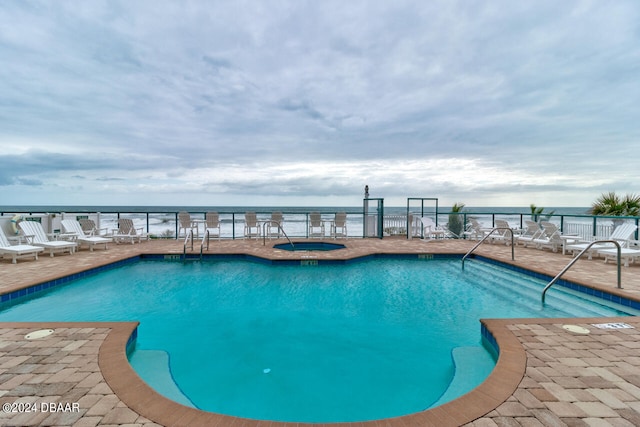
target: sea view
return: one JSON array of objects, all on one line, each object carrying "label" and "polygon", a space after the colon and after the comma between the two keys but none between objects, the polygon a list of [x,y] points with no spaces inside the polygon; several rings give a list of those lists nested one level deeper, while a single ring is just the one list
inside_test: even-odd
[{"label": "sea view", "polygon": [[[48,219],[42,221],[46,228],[49,221],[49,232],[60,232],[59,219],[70,217],[76,219],[86,218],[94,220],[98,228],[102,229],[102,234],[108,234],[118,229],[118,218],[131,218],[137,228],[153,237],[164,238],[183,237],[178,226],[177,213],[184,211],[189,212],[193,220],[203,222],[206,212],[219,212],[221,238],[242,238],[244,234],[244,212],[256,212],[258,221],[263,224],[270,219],[272,212],[281,212],[283,216],[282,226],[289,237],[307,237],[309,213],[318,211],[325,225],[325,235],[330,235],[330,225],[336,212],[347,212],[347,236],[352,237],[364,237],[364,206],[123,206],[59,206],[35,205],[30,206],[1,206],[0,213],[7,219],[17,214]],[[571,232],[588,236],[593,234],[593,216],[588,214],[589,207],[547,207],[538,219],[545,219],[556,223]],[[462,214],[469,218],[476,218],[484,227],[492,227],[496,218],[507,220],[513,228],[522,228],[524,220],[531,219],[530,207],[465,207]],[[425,216],[437,221],[439,226],[447,226],[452,207],[438,207],[437,211],[434,203],[422,205],[413,203],[408,208],[412,218],[414,234],[420,234],[419,218]],[[385,206],[383,213],[384,235],[406,235],[407,206]],[[606,235],[611,229],[611,219],[604,217],[597,220],[597,235]],[[377,208],[369,206],[366,215],[375,224],[379,213]],[[195,231],[198,238],[203,231],[204,225]],[[367,236],[376,235],[371,226]]]}]

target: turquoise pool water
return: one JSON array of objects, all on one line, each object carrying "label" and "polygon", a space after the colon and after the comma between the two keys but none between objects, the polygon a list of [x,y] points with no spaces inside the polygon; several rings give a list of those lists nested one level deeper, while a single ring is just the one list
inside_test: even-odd
[{"label": "turquoise pool water", "polygon": [[8,305],[0,313],[0,321],[95,321],[140,320],[138,340],[130,361],[144,379],[168,397],[204,410],[257,419],[308,422],[358,421],[385,418],[416,412],[457,397],[478,385],[490,372],[494,362],[480,339],[480,318],[518,317],[618,316],[625,313],[585,301],[576,301],[556,287],[549,292],[545,306],[540,305],[540,292],[545,282],[472,259],[462,272],[459,260],[421,260],[381,259],[342,265],[296,266],[268,265],[243,261],[224,261],[192,263],[140,261],[82,279],[17,304]]}]

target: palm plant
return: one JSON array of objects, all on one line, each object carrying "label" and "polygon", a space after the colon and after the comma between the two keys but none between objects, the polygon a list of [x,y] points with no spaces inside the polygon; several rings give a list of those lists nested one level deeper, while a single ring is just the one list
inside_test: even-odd
[{"label": "palm plant", "polygon": [[547,212],[543,217],[544,208],[542,207],[538,207],[534,204],[530,204],[531,216],[531,220],[536,222],[539,220],[537,219],[544,220],[549,220],[552,215],[553,215],[555,211],[553,211]]},{"label": "palm plant", "polygon": [[455,203],[452,207],[449,216],[448,228],[454,235],[457,239],[461,235],[465,228],[464,219],[464,215],[460,215],[466,205],[463,203]]},{"label": "palm plant", "polygon": [[623,197],[621,197],[614,192],[609,192],[607,193],[603,193],[593,204],[590,213],[593,215],[624,216],[640,216],[640,196],[633,194],[628,194]]}]

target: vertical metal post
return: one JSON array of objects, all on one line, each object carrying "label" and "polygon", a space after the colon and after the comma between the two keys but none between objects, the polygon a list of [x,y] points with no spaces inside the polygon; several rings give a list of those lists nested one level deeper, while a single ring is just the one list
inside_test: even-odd
[{"label": "vertical metal post", "polygon": [[378,236],[381,240],[383,238],[384,230],[383,231],[384,223],[384,199],[379,199],[378,202]]}]

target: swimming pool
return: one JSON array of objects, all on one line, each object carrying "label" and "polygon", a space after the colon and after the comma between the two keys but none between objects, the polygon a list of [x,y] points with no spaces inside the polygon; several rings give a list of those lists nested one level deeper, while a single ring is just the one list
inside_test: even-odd
[{"label": "swimming pool", "polygon": [[140,320],[137,348],[132,357],[135,366],[139,357],[151,363],[160,359],[154,355],[168,355],[172,375],[180,389],[200,409],[252,418],[324,422],[385,418],[422,410],[441,401],[456,372],[451,356],[460,350],[482,351],[479,317],[550,317],[620,315],[617,311],[602,307],[588,307],[582,303],[568,311],[559,289],[552,290],[544,307],[539,304],[539,291],[507,301],[501,293],[514,294],[514,289],[542,288],[543,282],[481,262],[471,262],[463,273],[458,260],[418,260],[384,259],[341,265],[295,266],[267,265],[237,261],[191,263],[137,262],[68,285],[45,296],[9,307],[0,313],[1,321],[63,320],[67,321]]}]

